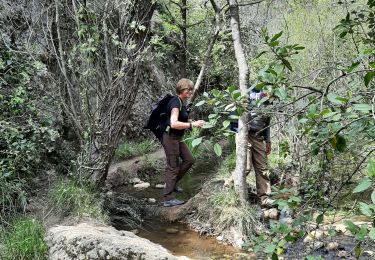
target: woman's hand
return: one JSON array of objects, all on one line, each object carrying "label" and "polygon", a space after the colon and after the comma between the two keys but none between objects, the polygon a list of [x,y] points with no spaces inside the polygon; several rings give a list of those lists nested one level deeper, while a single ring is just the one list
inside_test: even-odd
[{"label": "woman's hand", "polygon": [[192,121],[191,123],[193,127],[199,127],[199,128],[203,126],[206,122],[203,120],[199,120],[197,121]]}]

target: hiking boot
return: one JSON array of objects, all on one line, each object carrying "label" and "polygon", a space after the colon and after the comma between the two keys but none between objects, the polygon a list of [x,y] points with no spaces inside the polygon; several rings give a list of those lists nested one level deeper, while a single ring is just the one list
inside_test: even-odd
[{"label": "hiking boot", "polygon": [[275,200],[272,199],[268,197],[264,197],[266,198],[261,198],[261,201],[260,206],[264,208],[272,208],[275,201]]},{"label": "hiking boot", "polygon": [[176,199],[172,199],[170,200],[164,201],[163,204],[164,207],[170,207],[184,204],[185,202],[181,200]]},{"label": "hiking boot", "polygon": [[182,193],[184,191],[183,188],[182,188],[178,186],[174,188],[174,192],[178,193]]}]

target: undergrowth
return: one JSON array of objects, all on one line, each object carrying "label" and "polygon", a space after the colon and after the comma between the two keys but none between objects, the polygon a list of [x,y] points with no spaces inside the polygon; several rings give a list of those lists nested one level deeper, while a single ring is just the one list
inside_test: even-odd
[{"label": "undergrowth", "polygon": [[73,181],[60,181],[50,190],[49,195],[49,205],[56,213],[64,215],[71,215],[77,219],[81,219],[84,217],[89,217],[97,220],[104,223],[108,222],[108,217],[102,209],[102,200],[98,191],[93,187],[86,183],[79,182]]},{"label": "undergrowth", "polygon": [[42,260],[47,259],[46,255],[47,251],[47,246],[44,241],[45,230],[41,223],[34,219],[26,218],[17,218],[12,221],[10,227],[7,229],[2,230],[0,237],[2,238],[3,249],[0,252],[0,258],[6,260]]},{"label": "undergrowth", "polygon": [[120,145],[119,146],[116,150],[115,153],[115,158],[118,159],[124,159],[149,153],[155,151],[158,147],[158,143],[155,141],[151,139],[144,139],[144,140],[140,142],[130,141],[126,141]]}]

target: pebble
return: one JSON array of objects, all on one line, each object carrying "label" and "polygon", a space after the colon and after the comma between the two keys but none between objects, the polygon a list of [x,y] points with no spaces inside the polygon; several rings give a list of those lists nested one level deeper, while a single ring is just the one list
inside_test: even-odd
[{"label": "pebble", "polygon": [[179,232],[179,230],[174,228],[168,228],[164,231],[166,231],[166,233],[171,234],[175,234]]},{"label": "pebble", "polygon": [[348,253],[346,251],[342,250],[338,252],[337,255],[339,257],[347,257]]},{"label": "pebble", "polygon": [[142,182],[144,183],[139,183],[134,185],[134,188],[139,189],[145,189],[149,187],[150,187],[150,183],[146,182]]},{"label": "pebble", "polygon": [[315,230],[311,232],[305,237],[305,238],[303,242],[308,243],[306,242],[311,242],[315,240],[318,240],[322,238],[324,233],[322,232],[324,231],[319,230]]},{"label": "pebble", "polygon": [[156,183],[155,188],[160,189],[164,189],[165,187],[165,185],[163,184],[157,184]]},{"label": "pebble", "polygon": [[322,248],[324,245],[324,243],[320,241],[316,241],[310,244],[312,245],[308,246],[313,250],[316,250]]},{"label": "pebble", "polygon": [[371,257],[375,255],[375,252],[373,251],[367,250],[363,252],[364,257],[365,256],[367,256]]},{"label": "pebble", "polygon": [[141,180],[138,178],[134,178],[130,180],[130,183],[134,184],[141,183]]},{"label": "pebble", "polygon": [[325,248],[329,251],[336,250],[338,248],[339,244],[336,242],[331,242],[327,244]]},{"label": "pebble", "polygon": [[152,204],[156,203],[156,199],[154,198],[148,198],[148,202],[150,203],[154,203]]},{"label": "pebble", "polygon": [[221,235],[215,238],[219,241],[223,241],[224,237]]},{"label": "pebble", "polygon": [[276,208],[273,208],[266,210],[263,212],[265,220],[266,219],[271,219],[276,220],[278,216],[278,212]]}]

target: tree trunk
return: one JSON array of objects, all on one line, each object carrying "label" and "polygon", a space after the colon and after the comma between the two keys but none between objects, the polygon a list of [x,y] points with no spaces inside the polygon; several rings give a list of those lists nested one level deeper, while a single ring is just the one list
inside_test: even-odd
[{"label": "tree trunk", "polygon": [[193,102],[196,97],[201,83],[205,72],[208,66],[209,60],[212,50],[220,31],[220,25],[221,21],[220,16],[220,10],[217,5],[215,1],[216,0],[210,0],[210,1],[215,12],[215,30],[213,35],[210,40],[210,42],[205,54],[203,63],[199,74],[194,86],[194,91],[192,96],[190,102]]},{"label": "tree trunk", "polygon": [[[246,173],[245,175],[247,154],[248,125],[247,123],[248,113],[244,112],[239,120],[238,131],[236,135],[236,166],[235,170],[233,174],[234,183],[236,192],[239,196],[241,204],[244,206],[248,204],[248,193],[246,181]],[[239,69],[239,86],[241,93],[244,98],[248,99],[248,84],[249,72],[244,51],[240,34],[240,29],[239,10],[237,0],[229,0],[230,13],[231,19],[231,24],[232,36],[236,58]]]},{"label": "tree trunk", "polygon": [[[78,177],[90,180],[99,187],[104,183],[114,150],[117,146],[124,126],[138,92],[138,70],[142,61],[143,50],[147,43],[151,19],[155,6],[152,0],[134,0],[126,2],[119,0],[112,0],[93,2],[88,7],[78,6],[79,2],[71,1],[73,13],[65,13],[66,17],[58,15],[60,10],[64,12],[67,8],[55,0],[56,21],[55,32],[51,30],[50,34],[58,36],[55,50],[55,56],[60,70],[56,72],[56,82],[60,82],[59,87],[60,99],[66,114],[70,116],[71,124],[77,133],[81,147],[81,151],[77,164],[77,171]],[[119,41],[110,40],[110,37]]]},{"label": "tree trunk", "polygon": [[182,78],[186,78],[187,74],[187,0],[182,0],[181,3],[181,10],[182,22],[181,26],[182,40],[181,61],[181,63],[180,76]]}]

